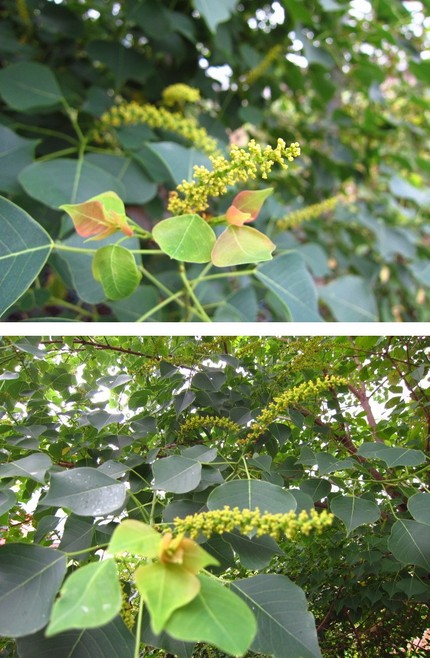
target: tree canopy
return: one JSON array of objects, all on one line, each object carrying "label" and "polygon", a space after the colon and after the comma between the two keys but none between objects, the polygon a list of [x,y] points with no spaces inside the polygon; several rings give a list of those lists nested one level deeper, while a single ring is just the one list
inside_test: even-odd
[{"label": "tree canopy", "polygon": [[413,2],[397,0],[287,0],[283,2],[178,0],[112,2],[104,0],[4,0],[1,11],[0,46],[0,128],[2,165],[0,175],[0,313],[4,320],[43,319],[102,321],[428,321],[425,303],[430,282],[428,224],[430,201],[428,190],[429,76],[428,0]]},{"label": "tree canopy", "polygon": [[430,593],[429,440],[429,338],[419,337],[42,337],[2,339],[0,346],[2,373],[0,377],[0,654],[16,658],[83,656],[121,658],[168,654],[184,658],[234,655],[285,658],[419,656],[430,621],[428,607]]}]

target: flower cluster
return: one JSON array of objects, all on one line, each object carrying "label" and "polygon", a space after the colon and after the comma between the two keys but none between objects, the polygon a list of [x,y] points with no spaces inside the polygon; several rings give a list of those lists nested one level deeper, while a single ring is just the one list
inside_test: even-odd
[{"label": "flower cluster", "polygon": [[277,228],[284,229],[295,228],[305,221],[309,221],[333,210],[338,203],[343,199],[342,195],[336,195],[316,204],[311,205],[299,210],[293,211],[283,218],[278,220],[276,223]]},{"label": "flower cluster", "polygon": [[270,49],[260,63],[255,67],[249,71],[244,80],[245,84],[249,85],[253,85],[255,81],[263,75],[270,66],[280,55],[282,53],[283,47],[281,44],[277,44]]},{"label": "flower cluster", "polygon": [[104,113],[100,118],[97,131],[94,135],[95,141],[104,141],[102,136],[106,130],[123,126],[144,123],[155,129],[162,129],[176,133],[202,151],[209,155],[217,152],[217,141],[208,135],[205,129],[199,126],[196,120],[191,117],[184,117],[180,112],[172,112],[165,108],[147,104],[142,105],[132,100],[113,107]]},{"label": "flower cluster", "polygon": [[170,107],[176,105],[182,106],[186,103],[197,103],[200,99],[200,93],[199,89],[191,87],[189,85],[181,83],[173,84],[165,88],[162,93],[162,98],[165,105]]},{"label": "flower cluster", "polygon": [[175,530],[180,533],[187,533],[192,538],[197,538],[201,532],[208,538],[215,534],[220,534],[231,532],[236,529],[246,535],[255,532],[256,536],[268,535],[276,540],[280,540],[284,536],[291,540],[299,534],[307,536],[314,530],[318,535],[333,522],[334,516],[325,509],[319,514],[315,509],[311,509],[309,513],[304,510],[297,515],[294,511],[283,513],[261,513],[258,508],[251,510],[246,508],[241,510],[236,506],[232,509],[227,505],[222,509],[205,512],[174,519]]},{"label": "flower cluster", "polygon": [[131,630],[132,630],[135,624],[136,619],[138,612],[137,606],[133,604],[126,592],[123,586],[122,588],[122,605],[121,609],[120,614],[126,626]]},{"label": "flower cluster", "polygon": [[234,144],[230,145],[230,160],[218,155],[209,156],[213,166],[212,172],[203,166],[194,166],[194,175],[192,181],[184,181],[178,185],[176,191],[171,192],[168,206],[168,210],[174,215],[203,212],[209,207],[208,197],[218,197],[227,193],[228,187],[240,182],[245,182],[249,179],[255,179],[259,176],[263,179],[267,179],[275,163],[279,164],[284,170],[288,168],[286,161],[290,162],[300,155],[300,147],[298,143],[293,143],[287,146],[284,140],[279,137],[275,149],[268,145],[264,147],[256,143],[254,139],[250,140],[246,148],[241,148]]},{"label": "flower cluster", "polygon": [[241,428],[239,425],[227,418],[212,416],[207,416],[193,415],[182,424],[179,429],[179,434],[183,435],[193,430],[201,427],[204,425],[210,425],[226,429],[237,434]]},{"label": "flower cluster", "polygon": [[347,385],[348,381],[343,377],[333,375],[329,375],[324,378],[319,378],[313,381],[311,380],[304,382],[284,392],[278,396],[264,408],[262,412],[257,418],[250,431],[244,439],[240,439],[237,443],[245,445],[256,439],[266,430],[267,426],[276,420],[280,413],[284,412],[286,408],[293,404],[296,404],[307,398],[315,396],[330,389],[335,386]]}]

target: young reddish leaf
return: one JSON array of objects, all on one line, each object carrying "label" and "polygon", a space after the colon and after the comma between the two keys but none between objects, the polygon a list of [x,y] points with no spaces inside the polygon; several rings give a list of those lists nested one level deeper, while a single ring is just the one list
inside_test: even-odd
[{"label": "young reddish leaf", "polygon": [[246,222],[251,222],[257,217],[266,198],[272,194],[274,188],[268,188],[264,190],[253,191],[245,190],[236,195],[231,205],[228,209],[225,215],[228,223],[237,226],[241,226]]},{"label": "young reddish leaf", "polygon": [[242,226],[229,226],[219,237],[212,251],[211,258],[212,262],[215,266],[222,267],[250,263],[255,263],[272,259],[271,253],[277,247],[269,238],[259,231],[250,227]]},{"label": "young reddish leaf", "polygon": [[124,205],[120,198],[113,192],[105,192],[79,204],[65,204],[59,207],[69,214],[74,224],[76,231],[81,237],[85,237],[100,240],[105,238],[119,230],[129,236],[133,235],[133,231],[127,223]]}]

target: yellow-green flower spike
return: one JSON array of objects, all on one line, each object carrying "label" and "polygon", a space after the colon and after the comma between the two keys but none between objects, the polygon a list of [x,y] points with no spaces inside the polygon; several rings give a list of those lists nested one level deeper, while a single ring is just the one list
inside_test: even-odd
[{"label": "yellow-green flower spike", "polygon": [[249,534],[256,531],[256,536],[268,535],[278,541],[284,536],[291,541],[299,534],[307,536],[312,532],[321,533],[333,523],[334,515],[325,510],[319,513],[314,509],[308,511],[302,511],[298,514],[293,511],[285,513],[261,513],[259,509],[240,509],[236,506],[232,509],[228,506],[224,506],[224,508],[187,516],[182,519],[178,517],[174,519],[175,531],[179,533],[187,533],[191,538],[195,538],[202,534],[208,538],[215,534],[223,534],[237,529],[243,534]]},{"label": "yellow-green flower spike", "polygon": [[256,143],[254,139],[250,140],[246,148],[241,148],[234,144],[230,146],[230,159],[215,155],[209,156],[214,168],[210,171],[204,166],[194,166],[193,181],[183,181],[170,195],[168,209],[173,215],[204,212],[209,206],[208,197],[218,197],[224,195],[230,187],[238,183],[258,178],[267,179],[274,165],[278,164],[283,169],[288,169],[287,162],[291,162],[300,155],[300,147],[298,143],[292,143],[288,147],[283,139],[279,137],[275,149],[268,145],[264,147]]},{"label": "yellow-green flower spike", "polygon": [[171,84],[162,91],[162,98],[164,105],[171,107],[176,105],[181,106],[187,103],[197,103],[200,99],[200,90],[183,83]]},{"label": "yellow-green flower spike", "polygon": [[231,431],[236,435],[241,429],[239,425],[227,418],[212,416],[207,416],[193,415],[181,424],[179,430],[179,434],[182,436],[195,429],[208,425],[222,428]]},{"label": "yellow-green flower spike", "polygon": [[309,221],[333,210],[340,201],[344,200],[341,194],[327,199],[320,203],[310,205],[302,209],[297,210],[290,213],[285,217],[277,221],[276,225],[278,229],[287,229],[296,227],[306,221]]},{"label": "yellow-green flower spike", "polygon": [[285,409],[293,404],[296,404],[310,397],[317,396],[326,391],[336,386],[348,385],[348,381],[346,378],[334,375],[327,375],[326,377],[307,381],[285,391],[266,406],[257,418],[245,438],[239,440],[238,443],[245,446],[255,441],[280,414],[285,412]]},{"label": "yellow-green flower spike", "polygon": [[151,104],[140,104],[134,101],[128,103],[124,102],[111,108],[100,117],[94,137],[95,141],[104,141],[110,128],[116,128],[126,125],[132,125],[144,123],[155,129],[163,129],[177,134],[191,143],[198,149],[209,155],[213,154],[218,152],[218,145],[216,140],[208,135],[205,129],[199,126],[196,120],[192,117],[185,117],[179,112],[172,112],[163,107],[157,107]]}]

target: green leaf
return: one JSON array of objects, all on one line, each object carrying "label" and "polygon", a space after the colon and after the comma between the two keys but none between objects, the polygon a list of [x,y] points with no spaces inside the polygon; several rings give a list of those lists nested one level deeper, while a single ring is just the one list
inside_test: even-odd
[{"label": "green leaf", "polygon": [[276,257],[272,262],[258,266],[255,273],[256,278],[279,299],[291,317],[292,321],[303,321],[316,322],[323,321],[318,311],[316,288],[302,256],[293,252]]},{"label": "green leaf", "polygon": [[409,512],[413,516],[416,521],[423,523],[430,526],[430,493],[421,492],[414,495],[409,499],[407,504]]},{"label": "green leaf", "polygon": [[42,269],[51,251],[53,243],[50,237],[46,232],[29,214],[7,199],[0,197],[0,219],[1,229],[0,252],[0,316],[4,314],[10,306],[16,302],[29,287]]},{"label": "green leaf", "polygon": [[5,464],[0,465],[0,479],[16,476],[29,478],[38,482],[45,483],[45,476],[47,471],[52,465],[51,459],[46,454],[35,453],[21,459]]},{"label": "green leaf", "polygon": [[[63,245],[84,250],[81,252],[76,252],[60,251],[52,256],[56,263],[62,275],[82,300],[90,304],[95,304],[103,302],[107,299],[102,286],[99,282],[94,279],[92,271],[92,262],[94,254],[94,243],[88,242],[74,231],[71,236],[63,242]],[[136,238],[128,238],[121,241],[121,245],[131,250],[139,249],[139,240]],[[115,244],[118,240],[118,235],[111,235],[96,245],[105,246],[109,244]],[[141,256],[136,253],[135,258],[139,265],[141,262]],[[123,300],[113,303],[118,304],[123,302]],[[139,291],[138,287],[135,291],[135,293]]]},{"label": "green leaf", "polygon": [[147,645],[161,649],[162,649],[167,653],[176,656],[179,658],[193,658],[194,643],[187,643],[173,638],[165,632],[163,632],[157,635],[152,632],[150,621],[150,616],[145,608],[143,615],[142,626],[141,641]]},{"label": "green leaf", "polygon": [[379,507],[373,502],[369,500],[354,496],[346,495],[344,496],[337,496],[332,499],[330,503],[330,511],[337,516],[345,525],[348,536],[356,527],[365,524],[369,524],[373,523],[379,519],[381,513]]},{"label": "green leaf", "polygon": [[248,509],[252,510],[258,508],[261,513],[284,513],[296,510],[296,501],[293,495],[286,491],[281,487],[270,483],[258,480],[234,480],[223,484],[213,489],[208,498],[207,505],[209,510],[222,509],[226,504],[231,508]]},{"label": "green leaf", "polygon": [[211,256],[212,263],[218,267],[224,267],[249,263],[255,263],[272,259],[272,253],[276,246],[269,238],[259,231],[251,227],[245,226],[235,226],[231,225],[218,237],[212,251]]},{"label": "green leaf", "polygon": [[325,286],[320,288],[320,297],[330,308],[336,320],[340,322],[376,322],[378,319],[378,314],[376,302],[370,283],[358,276],[350,275],[337,278],[337,279]]},{"label": "green leaf", "polygon": [[93,260],[92,267],[94,278],[101,283],[104,291],[108,299],[117,300],[125,298],[133,292],[138,285],[142,275],[138,269],[136,263],[134,256],[127,248],[115,244],[102,247],[97,250]]},{"label": "green leaf", "polygon": [[406,520],[401,519],[395,522],[392,528],[390,537],[388,541],[388,548],[400,563],[405,564],[411,564],[423,567],[427,572],[430,571],[430,529],[429,525],[420,523],[416,521]]},{"label": "green leaf", "polygon": [[388,467],[405,466],[417,466],[426,462],[426,455],[420,450],[397,447],[390,447],[378,442],[373,443],[365,442],[358,448],[358,453],[360,456],[380,459],[386,463]]},{"label": "green leaf", "polygon": [[238,555],[241,563],[246,569],[253,570],[259,570],[269,565],[274,554],[282,555],[283,551],[279,547],[275,540],[269,536],[253,537],[252,538],[236,533],[227,533],[223,534],[223,539],[229,543]]},{"label": "green leaf", "polygon": [[420,450],[411,449],[396,447],[390,447],[378,452],[377,457],[385,462],[388,467],[405,466],[417,466],[426,462],[426,455]]},{"label": "green leaf", "polygon": [[[59,547],[59,549],[65,552],[70,552],[83,551],[86,549],[90,549],[97,526],[93,523],[93,519],[89,520],[72,514],[67,518]],[[79,561],[88,559],[89,552],[83,552],[74,557]]]},{"label": "green leaf", "polygon": [[251,651],[278,658],[321,658],[321,653],[319,648],[313,615],[308,612],[306,599],[303,591],[286,577],[281,575],[258,575],[253,577],[232,582],[231,588],[250,606],[256,616],[258,628],[257,634],[251,646]]},{"label": "green leaf", "polygon": [[300,483],[300,490],[307,494],[311,496],[311,497],[314,502],[319,501],[324,498],[328,496],[331,491],[331,485],[329,481],[324,479],[316,478],[309,478]]},{"label": "green leaf", "polygon": [[66,572],[66,555],[56,549],[32,545],[9,543],[0,547],[0,635],[7,637],[19,637],[32,634],[44,627],[48,620],[53,602]]},{"label": "green leaf", "polygon": [[114,531],[108,547],[108,551],[113,554],[128,552],[132,554],[150,558],[154,558],[159,554],[161,546],[161,535],[149,525],[133,519],[126,519],[119,524]]},{"label": "green leaf", "polygon": [[103,63],[109,70],[112,74],[116,88],[121,87],[125,80],[130,79],[143,83],[154,70],[144,55],[132,48],[126,47],[121,43],[111,38],[93,41],[85,47],[91,59]]},{"label": "green leaf", "polygon": [[356,464],[353,459],[348,458],[344,459],[337,459],[334,455],[327,453],[316,453],[316,457],[319,473],[322,475],[326,475],[331,473],[348,469],[355,468]]},{"label": "green leaf", "polygon": [[172,217],[162,221],[155,225],[153,232],[153,237],[160,247],[162,251],[172,258],[180,261],[200,263],[204,263],[210,261],[212,249],[216,239],[215,234],[211,227],[199,216],[194,214],[190,214]]},{"label": "green leaf", "polygon": [[151,627],[154,633],[158,634],[164,629],[169,618],[174,611],[192,601],[197,595],[200,589],[200,583],[198,577],[181,566],[176,564],[154,563],[138,567],[134,576],[137,587],[150,612],[151,618]]},{"label": "green leaf", "polygon": [[125,485],[93,468],[87,467],[79,467],[72,470],[52,474],[49,491],[40,502],[44,506],[64,507],[81,516],[100,516],[109,514],[120,509],[125,502],[126,492]]},{"label": "green leaf", "polygon": [[125,193],[121,200],[128,204],[144,204],[151,200],[157,193],[157,187],[155,183],[149,180],[142,167],[136,162],[129,157],[98,153],[92,153],[85,156],[85,161],[95,165],[113,175],[117,180],[121,181],[125,189]]},{"label": "green leaf", "polygon": [[237,0],[217,0],[217,2],[212,2],[209,0],[193,0],[194,7],[200,14],[202,16],[211,32],[216,33],[218,24],[222,23],[228,20],[236,8]]},{"label": "green leaf", "polygon": [[29,635],[18,640],[17,644],[20,658],[65,658],[123,658],[133,658],[135,641],[133,636],[124,623],[123,619],[119,616],[110,623],[98,628],[83,630],[68,631],[47,639],[43,631],[35,635]]},{"label": "green leaf", "polygon": [[19,176],[19,181],[29,196],[56,210],[63,204],[74,204],[83,202],[97,195],[107,191],[112,191],[117,193],[119,197],[123,198],[125,193],[124,187],[120,181],[104,170],[88,162],[63,158],[59,158],[54,160],[34,163],[24,168]]},{"label": "green leaf", "polygon": [[146,144],[146,149],[158,159],[163,168],[167,170],[175,185],[179,185],[183,180],[192,180],[195,166],[203,166],[210,169],[212,168],[209,158],[193,147],[189,148],[185,147],[174,142],[157,142]]},{"label": "green leaf", "polygon": [[179,456],[171,456],[166,458],[158,459],[153,465],[154,484],[153,486],[155,490],[160,490],[175,493],[185,493],[196,488],[201,479],[201,475],[202,467],[200,461]]},{"label": "green leaf", "polygon": [[16,501],[16,496],[15,492],[10,489],[5,489],[0,491],[0,517],[7,512],[15,505]]},{"label": "green leaf", "polygon": [[8,105],[16,110],[25,111],[34,109],[51,107],[59,104],[63,100],[63,95],[56,79],[50,68],[42,64],[31,62],[22,62],[8,66],[0,72],[0,92],[3,98]]},{"label": "green leaf", "polygon": [[90,563],[77,569],[67,578],[60,591],[60,597],[54,604],[49,625],[46,630],[46,636],[48,637],[69,629],[93,628],[104,625],[113,620],[121,609],[122,599],[116,564],[112,558],[98,562]]},{"label": "green leaf", "polygon": [[200,574],[199,579],[201,586],[199,593],[189,604],[176,610],[169,619],[166,625],[166,631],[174,638],[190,642],[206,642],[220,649],[235,656],[241,656],[246,653],[255,635],[256,625],[254,616],[249,608],[237,595],[209,577]]},{"label": "green leaf", "polygon": [[19,193],[21,189],[18,183],[18,175],[23,168],[33,162],[35,148],[40,140],[31,140],[22,138],[5,126],[0,126],[0,190],[13,194]]}]

